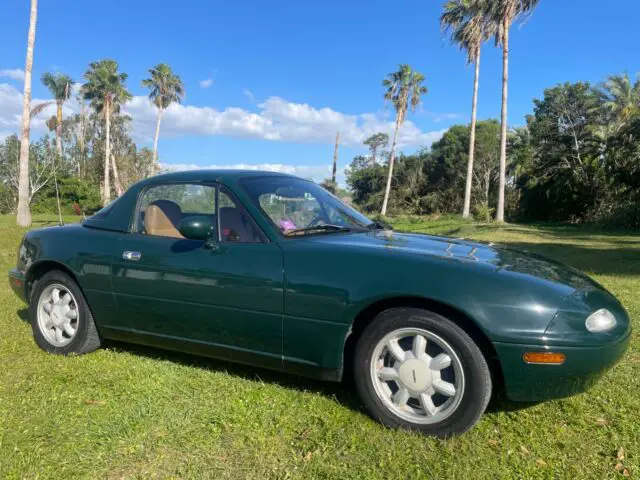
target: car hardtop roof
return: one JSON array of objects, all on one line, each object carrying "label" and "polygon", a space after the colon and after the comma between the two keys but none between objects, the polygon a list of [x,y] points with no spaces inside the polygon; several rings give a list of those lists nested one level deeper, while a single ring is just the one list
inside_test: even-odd
[{"label": "car hardtop roof", "polygon": [[145,179],[131,186],[122,196],[117,199],[107,208],[95,215],[84,220],[82,224],[87,227],[105,230],[124,232],[129,231],[132,214],[136,207],[136,203],[140,192],[149,187],[157,186],[169,183],[191,182],[195,183],[204,182],[220,182],[224,184],[234,183],[240,179],[265,177],[278,178],[286,178],[301,179],[293,175],[279,172],[252,170],[203,169],[165,173]]},{"label": "car hardtop roof", "polygon": [[300,178],[286,173],[269,171],[255,170],[225,169],[200,169],[198,170],[191,170],[185,171],[169,172],[154,176],[140,182],[145,185],[156,184],[161,184],[165,182],[194,182],[223,181],[228,180],[232,181],[244,178],[252,178],[268,176],[271,177],[279,177]]}]

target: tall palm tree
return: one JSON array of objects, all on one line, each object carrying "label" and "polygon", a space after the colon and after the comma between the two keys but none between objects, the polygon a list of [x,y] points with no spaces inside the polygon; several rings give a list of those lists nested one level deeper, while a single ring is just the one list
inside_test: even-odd
[{"label": "tall palm tree", "polygon": [[42,83],[47,87],[55,100],[42,103],[33,108],[32,113],[36,114],[55,103],[56,105],[56,121],[55,125],[56,139],[56,149],[59,157],[62,158],[62,147],[61,138],[63,117],[62,116],[62,111],[64,103],[70,98],[72,87],[75,83],[69,75],[57,73],[45,73],[41,79]]},{"label": "tall palm tree", "polygon": [[496,45],[502,45],[503,57],[502,96],[501,121],[500,164],[498,203],[496,217],[497,222],[504,222],[504,201],[506,178],[506,152],[508,128],[507,121],[508,77],[509,31],[512,24],[518,17],[529,16],[540,0],[491,0],[487,5],[487,16],[494,25]]},{"label": "tall palm tree", "polygon": [[383,148],[387,146],[389,139],[388,134],[379,132],[372,135],[362,142],[370,148],[371,154],[372,165],[376,165],[377,152],[379,148]]},{"label": "tall palm tree", "polygon": [[412,70],[410,66],[406,64],[400,64],[398,71],[388,74],[386,79],[381,83],[386,90],[384,97],[386,101],[391,101],[396,111],[396,122],[389,160],[388,175],[381,213],[382,215],[386,215],[391,186],[392,176],[395,157],[395,150],[399,129],[405,119],[408,110],[414,111],[421,103],[421,96],[427,93],[427,89],[423,84],[425,77],[420,73]]},{"label": "tall palm tree", "polygon": [[63,119],[62,114],[63,104],[70,98],[72,85],[75,83],[69,75],[57,73],[54,74],[46,72],[41,78],[42,83],[48,88],[54,99],[54,100],[41,103],[32,109],[31,114],[36,115],[50,106],[56,103],[56,115],[50,119],[47,123],[50,130],[55,130],[57,158],[53,162],[53,176],[60,224],[63,223],[62,218],[57,177],[58,162],[62,161],[62,123]]},{"label": "tall palm tree", "polygon": [[19,226],[26,227],[31,225],[31,214],[29,204],[29,149],[31,102],[31,83],[37,16],[37,0],[31,0],[30,17],[30,24],[28,34],[28,40],[25,67],[25,75],[23,97],[22,132],[21,139],[19,168],[17,222]]},{"label": "tall palm tree", "polygon": [[153,170],[158,170],[157,160],[158,162],[157,150],[161,121],[164,110],[168,108],[173,103],[180,103],[184,97],[184,86],[179,76],[175,75],[169,65],[161,63],[149,70],[150,78],[142,80],[142,86],[150,89],[149,97],[152,102],[157,107],[158,111],[153,150]]},{"label": "tall palm tree", "polygon": [[467,219],[470,215],[471,193],[475,147],[475,140],[480,61],[481,45],[495,34],[495,25],[489,21],[486,14],[487,8],[487,0],[451,0],[444,4],[444,11],[441,16],[440,20],[443,31],[450,34],[450,41],[466,51],[467,63],[475,63],[474,76],[468,159],[463,211],[463,217]]},{"label": "tall palm tree", "polygon": [[336,184],[336,179],[337,165],[339,146],[340,133],[341,132],[337,131],[336,135],[334,151],[332,169],[332,176],[331,183],[335,193],[337,191]]},{"label": "tall palm tree", "polygon": [[599,95],[604,113],[607,118],[609,124],[613,126],[614,131],[618,132],[631,120],[638,115],[640,115],[640,77],[634,84],[626,73],[623,75],[615,75],[609,76],[607,80],[599,89]]},{"label": "tall palm tree", "polygon": [[102,194],[102,202],[104,206],[109,203],[111,191],[109,173],[111,150],[110,127],[112,114],[119,112],[121,105],[132,98],[125,85],[128,74],[118,72],[118,63],[108,59],[90,63],[89,68],[84,75],[86,82],[83,86],[83,98],[89,101],[91,105],[98,114],[102,114],[105,122],[105,147],[104,170],[104,182]]}]

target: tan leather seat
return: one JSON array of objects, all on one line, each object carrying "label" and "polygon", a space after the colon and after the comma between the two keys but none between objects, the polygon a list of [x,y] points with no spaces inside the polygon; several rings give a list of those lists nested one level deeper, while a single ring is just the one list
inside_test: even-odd
[{"label": "tan leather seat", "polygon": [[156,200],[146,208],[144,221],[146,233],[152,235],[163,236],[177,238],[186,238],[178,231],[178,225],[182,218],[182,213],[179,205],[174,202],[167,200]]}]

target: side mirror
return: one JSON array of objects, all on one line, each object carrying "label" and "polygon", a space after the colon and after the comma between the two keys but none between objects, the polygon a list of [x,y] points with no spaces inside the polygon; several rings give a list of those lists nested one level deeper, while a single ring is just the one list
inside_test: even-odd
[{"label": "side mirror", "polygon": [[195,240],[201,240],[205,241],[205,247],[209,248],[213,245],[217,243],[217,237],[216,226],[211,217],[199,215],[192,215],[181,220],[178,226],[178,230],[185,238]]}]

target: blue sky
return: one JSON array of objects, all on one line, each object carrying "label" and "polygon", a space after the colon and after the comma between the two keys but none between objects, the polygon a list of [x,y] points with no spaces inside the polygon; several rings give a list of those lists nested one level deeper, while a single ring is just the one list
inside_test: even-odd
[{"label": "blue sky", "polygon": [[[113,57],[129,75],[128,87],[136,97],[127,110],[134,118],[134,134],[140,145],[148,145],[155,115],[140,84],[150,66],[160,62],[168,62],[183,79],[187,93],[184,107],[166,116],[160,141],[160,155],[162,163],[190,165],[287,165],[302,175],[322,177],[332,160],[335,129],[344,130],[339,165],[346,166],[354,155],[366,152],[359,144],[363,135],[379,128],[388,129],[394,113],[384,106],[380,81],[400,63],[408,63],[425,75],[429,90],[421,110],[410,116],[401,144],[406,153],[434,140],[451,124],[468,122],[473,70],[465,64],[464,55],[442,38],[438,22],[442,2],[433,0],[359,1],[242,1],[232,2],[188,0],[181,3],[169,2],[40,0],[35,53],[33,98],[47,99],[47,92],[38,80],[45,71],[62,71],[80,80],[90,61]],[[511,29],[509,116],[510,125],[522,124],[534,97],[541,97],[544,88],[560,82],[583,80],[599,82],[608,74],[626,71],[633,75],[640,70],[640,43],[637,39],[637,20],[640,16],[640,1],[620,0],[606,4],[592,0],[542,0],[530,20]],[[12,70],[23,68],[28,24],[28,1],[6,1],[0,21],[0,136],[17,130],[16,108],[22,88],[19,74]],[[489,43],[484,48],[481,66],[479,118],[498,117],[500,110],[501,51]],[[41,123],[34,122],[35,134],[43,131]]]}]

